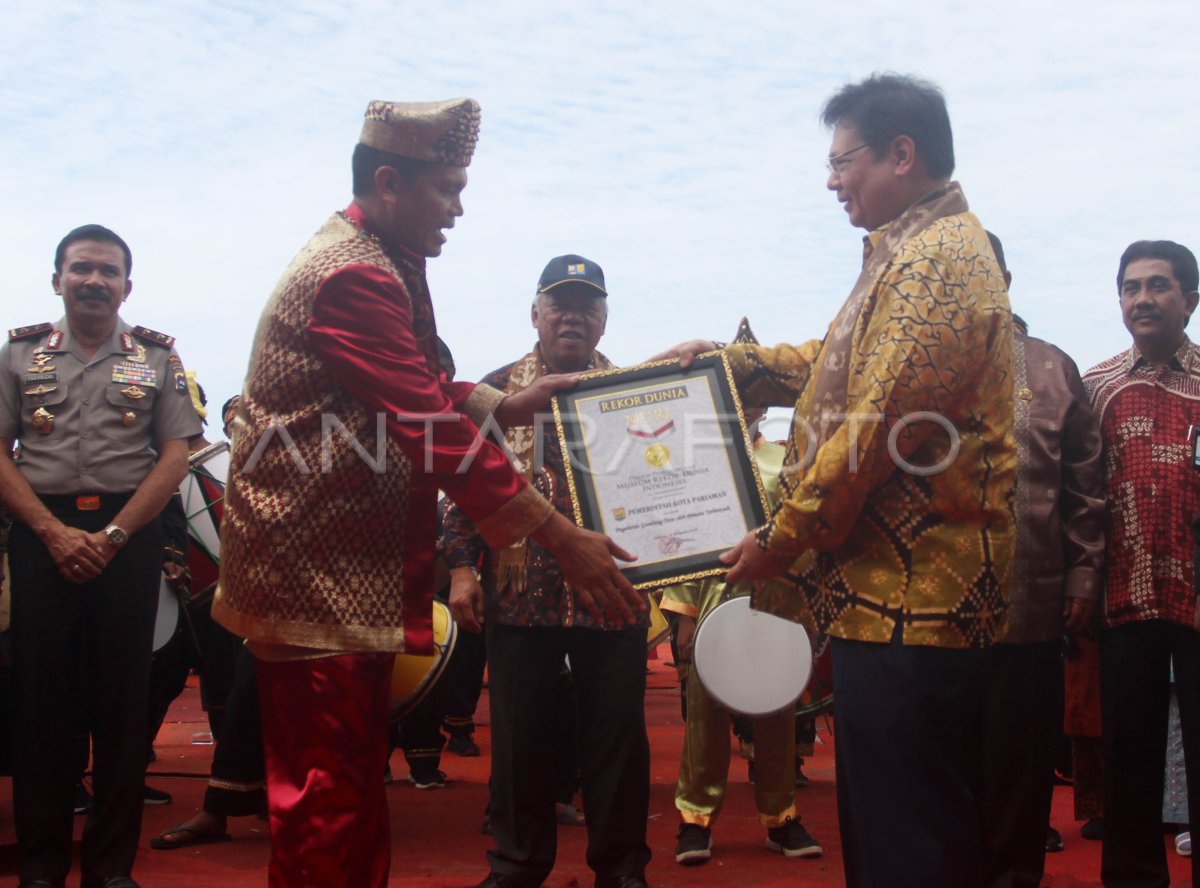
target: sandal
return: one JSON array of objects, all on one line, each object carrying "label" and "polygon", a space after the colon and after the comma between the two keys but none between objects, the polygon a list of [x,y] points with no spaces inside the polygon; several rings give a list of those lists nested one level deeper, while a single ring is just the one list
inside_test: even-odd
[{"label": "sandal", "polygon": [[[215,843],[230,840],[230,833],[206,833],[181,825],[173,827],[148,841],[151,848],[157,850],[172,850],[202,844]],[[168,839],[168,836],[176,837]]]}]

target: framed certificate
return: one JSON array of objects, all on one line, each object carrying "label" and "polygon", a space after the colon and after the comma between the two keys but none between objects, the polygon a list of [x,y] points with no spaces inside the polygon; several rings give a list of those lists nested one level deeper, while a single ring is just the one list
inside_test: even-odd
[{"label": "framed certificate", "polygon": [[766,520],[767,503],[727,360],[721,351],[702,354],[684,371],[676,360],[640,365],[632,368],[585,374],[577,386],[555,396],[552,402],[556,426],[566,463],[568,483],[578,525],[606,534],[639,559],[622,570],[639,590],[726,572],[717,557]]}]

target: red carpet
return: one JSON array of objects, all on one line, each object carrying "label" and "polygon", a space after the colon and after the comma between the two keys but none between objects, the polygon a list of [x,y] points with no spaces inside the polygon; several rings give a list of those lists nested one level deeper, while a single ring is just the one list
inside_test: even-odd
[{"label": "red carpet", "polygon": [[[771,888],[839,885],[843,884],[837,828],[831,725],[822,719],[818,736],[824,742],[804,768],[813,784],[797,793],[802,820],[826,850],[823,859],[786,859],[764,849],[765,834],[755,817],[751,787],[745,782],[745,763],[734,757],[725,808],[715,829],[713,860],[698,869],[676,866],[673,857],[677,821],[672,796],[683,735],[674,672],[660,661],[651,661],[646,704],[653,758],[649,840],[654,856],[647,874],[650,886],[761,886]],[[208,730],[193,681],[172,708],[157,743],[158,761],[150,768],[149,784],[174,794],[173,804],[145,809],[142,846],[133,874],[144,888],[240,888],[264,885],[269,846],[265,823],[251,817],[230,820],[233,841],[167,852],[150,850],[148,839],[197,811],[202,798],[212,747],[193,745],[193,734]],[[485,853],[492,840],[479,832],[486,801],[488,768],[487,706],[484,693],[476,736],[484,756],[473,760],[446,754],[441,765],[454,782],[443,790],[418,791],[402,779],[387,789],[391,808],[393,862],[389,885],[416,888],[463,888],[477,884],[487,872]],[[1047,857],[1047,888],[1099,887],[1100,844],[1080,839],[1072,814],[1070,788],[1058,787],[1051,822],[1063,834],[1067,850]],[[593,881],[584,861],[586,833],[581,828],[559,827],[558,865],[546,884],[551,888],[590,887]],[[0,777],[0,885],[15,885],[17,859],[11,813],[11,783]],[[1172,886],[1190,886],[1188,863],[1169,847]],[[391,760],[398,778],[408,773],[399,752]],[[67,888],[78,888],[77,868]]]}]

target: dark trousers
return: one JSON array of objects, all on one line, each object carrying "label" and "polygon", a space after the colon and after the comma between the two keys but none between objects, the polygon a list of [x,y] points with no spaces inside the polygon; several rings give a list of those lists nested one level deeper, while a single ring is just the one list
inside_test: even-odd
[{"label": "dark trousers", "polygon": [[980,884],[982,849],[979,826],[979,801],[984,651],[905,646],[897,639],[886,645],[832,638],[835,730],[835,751],[838,809],[846,882],[850,888],[971,888]]},{"label": "dark trousers", "polygon": [[[403,747],[403,754],[411,772],[422,772],[427,774],[438,769],[446,739],[441,730],[445,707],[446,688],[445,680],[450,668],[449,662],[446,671],[433,685],[419,703],[390,726],[389,739],[389,757],[396,746]],[[451,654],[451,662],[458,649],[456,643],[455,652]]]},{"label": "dark trousers", "polygon": [[253,654],[243,646],[236,661],[232,686],[223,709],[224,717],[217,732],[209,783],[204,796],[203,809],[207,812],[223,816],[243,816],[265,813],[265,770],[262,727]]},{"label": "dark trousers", "polygon": [[1052,800],[1054,765],[1062,722],[1063,673],[1061,640],[1029,644],[998,644],[986,651],[983,741],[982,835],[985,847],[985,884],[997,888],[1038,888],[1043,875],[1047,830]]},{"label": "dark trousers", "polygon": [[189,672],[196,665],[192,642],[188,637],[188,629],[182,603],[179,622],[171,639],[161,648],[152,654],[151,663],[146,756],[147,763],[153,758],[153,744],[173,702],[184,690]]},{"label": "dark trousers", "polygon": [[212,601],[210,597],[206,601],[189,606],[188,613],[199,647],[200,691],[201,701],[208,718],[214,739],[221,733],[227,708],[227,701],[238,678],[237,673],[242,667],[240,661],[244,647],[243,640],[214,621],[211,616]]},{"label": "dark trousers", "polygon": [[[1126,888],[1170,885],[1162,827],[1162,806],[1171,658],[1174,664],[1183,739],[1191,824],[1200,824],[1200,637],[1191,627],[1159,620],[1123,624],[1100,632],[1101,705],[1104,753],[1104,804],[1105,820],[1101,874],[1104,886]],[[1192,883],[1200,885],[1200,858],[1192,857]]]},{"label": "dark trousers", "polygon": [[487,664],[487,649],[484,633],[458,632],[455,647],[440,684],[444,685],[444,726],[447,733],[471,735],[474,730],[474,715],[482,690],[484,670]]},{"label": "dark trousers", "polygon": [[564,655],[569,658],[576,695],[581,780],[588,832],[587,861],[602,888],[627,875],[642,875],[651,855],[646,840],[649,794],[649,753],[644,710],[646,639],[645,628],[608,631],[574,628],[528,628],[487,624],[492,730],[492,762],[489,810],[496,849],[487,853],[492,871],[513,876],[522,885],[539,886],[553,868],[556,852],[555,702]]},{"label": "dark trousers", "polygon": [[554,749],[555,799],[556,803],[571,804],[575,794],[580,788],[579,745],[576,722],[576,703],[573,678],[565,664],[560,670],[557,691],[554,702]]},{"label": "dark trousers", "polygon": [[[22,855],[21,880],[41,879],[60,886],[71,866],[78,705],[84,700],[84,721],[92,732],[94,806],[84,827],[81,856],[84,888],[103,884],[104,878],[131,873],[142,820],[150,659],[163,545],[162,529],[156,520],[131,538],[96,579],[80,585],[62,579],[45,545],[26,527],[16,523],[11,531],[9,556],[12,579],[12,668],[14,739],[14,817]],[[53,506],[54,513],[67,524],[90,532],[101,530],[115,517],[116,507],[84,512]]]}]

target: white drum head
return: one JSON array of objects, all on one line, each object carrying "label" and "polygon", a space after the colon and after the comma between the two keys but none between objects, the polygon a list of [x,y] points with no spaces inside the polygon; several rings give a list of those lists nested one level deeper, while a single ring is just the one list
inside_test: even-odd
[{"label": "white drum head", "polygon": [[160,589],[154,630],[152,650],[157,651],[164,647],[175,633],[179,617],[179,605],[177,597],[164,576],[160,583]]},{"label": "white drum head", "polygon": [[189,455],[189,469],[194,469],[202,465],[215,477],[224,484],[227,480],[228,470],[230,460],[229,451],[230,447],[228,441],[219,441],[210,444],[198,451]]},{"label": "white drum head", "polygon": [[223,496],[229,473],[230,455],[228,442],[220,441],[206,447],[189,457],[189,472],[180,483],[179,490],[187,523],[188,534],[193,544],[198,546],[215,562],[219,562],[220,548],[219,523],[213,509]]},{"label": "white drum head", "polygon": [[715,700],[732,711],[752,717],[768,715],[793,706],[804,690],[812,674],[813,657],[808,633],[802,625],[764,612],[751,610],[749,596],[742,596],[722,603],[705,616],[696,630],[693,653],[693,662],[700,681]]}]

